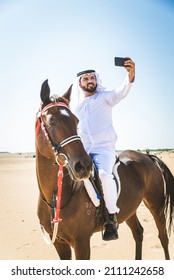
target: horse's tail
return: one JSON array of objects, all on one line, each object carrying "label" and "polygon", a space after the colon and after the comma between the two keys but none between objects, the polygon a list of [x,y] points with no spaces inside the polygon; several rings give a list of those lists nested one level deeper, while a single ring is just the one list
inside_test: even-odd
[{"label": "horse's tail", "polygon": [[169,169],[165,163],[160,159],[156,156],[152,155],[148,155],[154,162],[157,165],[161,172],[164,180],[165,188],[165,194],[164,192],[165,197],[164,208],[164,212],[166,216],[169,220],[168,221],[168,227],[169,235],[171,232],[171,228],[173,227],[174,229],[174,223],[173,225],[174,219],[174,177]]}]

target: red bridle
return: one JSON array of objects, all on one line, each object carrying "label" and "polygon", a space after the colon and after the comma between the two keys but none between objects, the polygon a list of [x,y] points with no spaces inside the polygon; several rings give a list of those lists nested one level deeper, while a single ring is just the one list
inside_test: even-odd
[{"label": "red bridle", "polygon": [[[51,140],[47,131],[46,128],[45,124],[43,120],[42,114],[50,108],[57,106],[60,107],[64,107],[69,109],[68,105],[62,102],[55,102],[47,105],[41,110],[38,113],[38,118],[36,126],[36,139],[37,139],[40,128],[40,126],[46,138],[50,144],[56,156],[56,161],[59,166],[58,172],[58,176],[57,187],[58,188],[56,200],[56,208],[55,217],[52,222],[53,224],[58,223],[62,220],[59,217],[61,201],[62,191],[63,170],[63,168],[68,162],[67,156],[64,154],[60,154],[59,152],[60,148],[61,148],[70,143],[74,141],[80,140],[81,142],[81,138],[77,135],[73,135],[67,138],[61,142],[57,145],[54,144],[52,140]],[[59,156],[64,157],[63,164],[61,162],[63,161],[59,160]],[[52,239],[52,243],[54,243],[53,241]]]}]

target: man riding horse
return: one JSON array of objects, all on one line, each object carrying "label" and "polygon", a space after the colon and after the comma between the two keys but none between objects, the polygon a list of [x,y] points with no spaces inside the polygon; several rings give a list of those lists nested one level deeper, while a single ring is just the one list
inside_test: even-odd
[{"label": "man riding horse", "polygon": [[78,133],[81,138],[86,151],[92,158],[98,171],[101,182],[106,208],[109,214],[109,220],[111,221],[105,223],[105,231],[103,235],[103,240],[113,240],[118,238],[117,230],[118,226],[116,215],[119,211],[119,209],[116,204],[117,198],[117,192],[115,183],[112,175],[112,171],[115,160],[115,145],[117,138],[117,136],[114,130],[112,122],[112,107],[115,105],[128,95],[135,76],[135,64],[130,58],[124,61],[124,66],[127,71],[127,75],[123,83],[119,89],[113,90],[108,90],[102,86],[98,73],[94,70],[86,70],[78,73],[72,88],[70,107],[71,111],[79,118],[79,128]]}]

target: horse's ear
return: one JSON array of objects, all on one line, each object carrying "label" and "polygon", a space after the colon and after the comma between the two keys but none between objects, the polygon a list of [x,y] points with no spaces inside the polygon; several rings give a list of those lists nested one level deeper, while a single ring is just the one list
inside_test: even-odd
[{"label": "horse's ear", "polygon": [[72,85],[71,85],[68,90],[67,90],[63,96],[65,98],[70,102],[71,93],[72,89]]},{"label": "horse's ear", "polygon": [[44,81],[41,87],[41,90],[40,95],[41,99],[44,104],[49,102],[50,92],[50,88],[48,84],[48,79]]}]

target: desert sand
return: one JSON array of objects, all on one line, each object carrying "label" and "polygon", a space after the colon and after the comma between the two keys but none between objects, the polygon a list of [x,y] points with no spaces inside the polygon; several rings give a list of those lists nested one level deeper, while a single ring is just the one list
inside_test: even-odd
[{"label": "desert sand", "polygon": [[[0,203],[1,207],[0,222],[1,231],[0,232],[0,260],[55,260],[59,259],[53,245],[47,246],[42,238],[37,215],[37,208],[38,190],[35,169],[35,158],[28,154],[0,154]],[[119,240],[106,242],[102,240],[100,232],[93,235],[91,239],[91,260],[133,260],[135,247],[134,241],[130,230],[124,222],[119,228]],[[138,209],[138,216],[144,229],[143,256],[143,260],[164,260],[164,255],[158,236],[157,230],[153,218],[142,202]],[[174,175],[174,153],[170,152],[162,152],[159,156],[167,165]],[[172,233],[170,237],[170,242],[169,247],[171,259],[174,260],[174,233]]]}]

